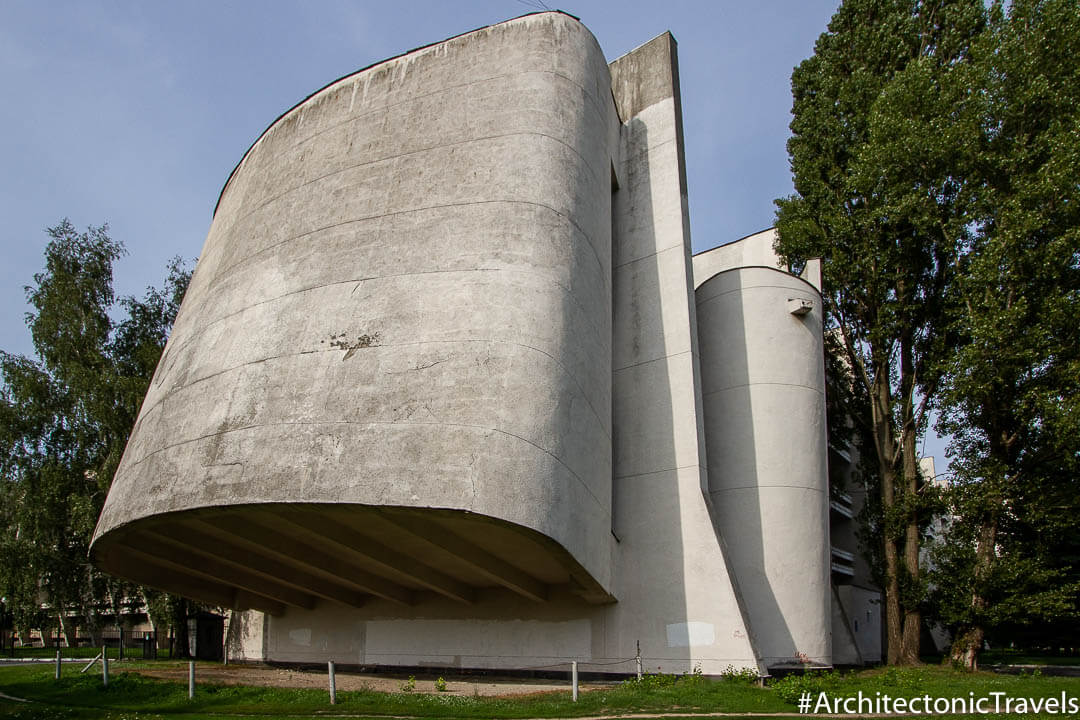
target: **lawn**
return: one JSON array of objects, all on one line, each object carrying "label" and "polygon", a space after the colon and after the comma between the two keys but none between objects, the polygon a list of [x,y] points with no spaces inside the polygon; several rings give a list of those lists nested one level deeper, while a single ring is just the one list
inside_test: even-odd
[{"label": "lawn", "polygon": [[[99,669],[84,675],[67,665],[59,683],[53,680],[53,666],[0,667],[0,693],[33,700],[53,711],[70,713],[54,715],[58,718],[107,717],[153,717],[148,712],[170,717],[198,717],[204,714],[287,717],[340,714],[355,715],[407,715],[420,717],[503,718],[564,717],[632,712],[667,712],[675,708],[689,713],[706,711],[757,712],[785,712],[792,708],[775,694],[738,681],[713,682],[703,678],[664,676],[581,694],[578,703],[572,702],[570,691],[498,698],[453,695],[364,691],[338,692],[336,706],[329,705],[327,690],[198,685],[195,700],[188,700],[186,684],[151,679],[123,671],[151,663],[110,663],[110,686],[103,689]],[[0,718],[29,718],[28,708],[0,700]]]},{"label": "lawn", "polygon": [[986,651],[979,656],[979,666],[986,666],[999,664],[1006,665],[1045,665],[1068,666],[1080,666],[1080,656],[1070,655],[1039,655],[1016,650],[1001,649]]},{"label": "lawn", "polygon": [[[453,718],[545,718],[634,713],[653,713],[670,718],[709,712],[756,713],[796,712],[795,703],[802,694],[825,692],[832,697],[852,697],[860,691],[866,695],[953,697],[984,696],[998,691],[1012,698],[1080,697],[1080,679],[960,672],[934,665],[911,669],[879,669],[846,674],[834,673],[790,677],[762,689],[738,680],[711,681],[700,677],[653,676],[640,683],[630,683],[582,693],[578,703],[572,702],[568,691],[533,695],[493,698],[418,693],[338,692],[338,704],[331,706],[325,690],[199,685],[195,700],[187,700],[187,685],[143,677],[127,671],[148,664],[129,661],[112,664],[109,688],[103,688],[99,671],[80,675],[70,664],[59,682],[54,681],[52,665],[0,667],[0,693],[35,701],[31,705],[0,699],[0,717],[4,720],[82,720],[87,717],[126,720],[221,718],[231,716],[258,716],[282,718],[345,715],[353,717],[403,716]],[[1008,717],[1050,717],[1028,713]]]}]

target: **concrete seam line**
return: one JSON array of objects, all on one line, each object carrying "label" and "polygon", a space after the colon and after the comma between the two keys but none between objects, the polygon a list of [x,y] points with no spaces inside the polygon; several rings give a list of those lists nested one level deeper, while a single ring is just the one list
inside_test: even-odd
[{"label": "concrete seam line", "polygon": [[[373,346],[391,348],[443,344],[472,344],[476,343],[506,345],[535,351],[552,360],[562,371],[565,376],[573,380],[595,416],[605,437],[610,438],[610,433],[605,429],[602,419],[595,409],[577,379],[562,362],[548,352],[532,346],[505,340],[469,339],[465,340],[443,340],[421,341]],[[290,354],[270,356],[226,368],[219,371],[196,379],[163,395],[158,401],[141,413],[136,428],[143,418],[158,410],[168,400],[186,389],[221,376],[252,366],[284,358],[292,358],[325,352],[338,352],[339,348],[325,350],[308,350]],[[214,432],[157,449],[133,461],[132,465],[137,465],[154,453],[188,442],[207,438],[219,434]]]},{"label": "concrete seam line", "polygon": [[[429,270],[338,280],[318,285],[311,285],[268,298],[215,318],[203,324],[191,334],[189,338],[174,349],[170,348],[170,355],[175,355],[191,344],[217,324],[238,316],[251,309],[266,305],[288,297],[335,286],[428,275],[450,274],[455,273],[467,274],[479,272],[503,272],[523,274],[547,279],[542,273],[511,268],[463,268],[450,270]],[[588,312],[579,299],[566,285],[554,280],[549,281],[558,287],[577,304],[593,329],[594,334],[599,338],[604,336],[588,317]]]},{"label": "concrete seam line", "polygon": [[[603,264],[590,236],[578,225],[575,219],[544,203],[520,199],[488,199],[424,206],[355,218],[306,231],[261,248],[228,266],[219,269],[212,281],[252,259],[288,243],[328,230],[354,224],[373,221],[388,217],[393,217],[441,209],[490,204],[513,204],[528,205],[546,209],[558,216],[567,220],[581,235],[592,250],[600,270],[603,271]],[[601,272],[602,277],[606,273]]]},{"label": "concrete seam line", "polygon": [[272,196],[242,215],[238,215],[231,223],[234,227],[274,202],[292,193],[326,179],[355,169],[393,161],[438,150],[512,137],[539,137],[551,140],[563,146],[575,154],[588,169],[594,180],[604,176],[595,170],[576,148],[560,138],[540,132],[532,131],[521,131],[474,137],[457,141],[434,145],[392,155],[370,159],[314,177],[298,185],[291,186]]},{"label": "concrete seam line", "polygon": [[673,244],[650,253],[618,264],[613,266],[612,272],[623,268],[655,257],[663,253],[678,249],[683,250],[685,246],[681,239]]},{"label": "concrete seam line", "polygon": [[[429,426],[467,428],[492,432],[515,438],[532,446],[553,459],[567,471],[588,493],[602,510],[604,506],[586,482],[560,458],[550,451],[525,438],[501,429],[463,423],[431,422],[403,422],[375,421],[355,422],[344,420],[330,421],[280,422],[249,425],[209,434],[171,444],[157,449],[131,464],[137,466],[152,456],[170,449],[200,441],[210,437],[258,428],[297,426],[339,425],[378,426]],[[605,511],[602,516],[610,517],[610,513]],[[234,465],[244,463],[228,463]]]},{"label": "concrete seam line", "polygon": [[670,359],[679,357],[686,355],[691,354],[691,349],[679,352],[661,356],[647,360],[645,360],[629,365],[621,366],[617,368],[613,368],[613,374],[638,367],[644,365]]},{"label": "concrete seam line", "polygon": [[616,480],[628,479],[673,472],[690,469],[706,470],[707,469],[699,464],[692,464],[688,465],[640,473],[634,473],[625,475],[615,476]]},{"label": "concrete seam line", "polygon": [[[220,192],[213,214],[215,216],[225,192],[238,171],[254,150],[274,127],[308,103],[337,85],[351,79],[355,84],[357,76],[367,71],[411,54],[406,53],[373,64],[342,77],[317,91],[286,110],[261,132],[244,153],[229,175]],[[447,86],[418,97],[423,98],[473,85],[522,74],[547,74],[561,78],[580,89],[585,96],[591,98],[594,104],[593,111],[602,116],[599,101],[586,89],[567,76],[551,70],[531,70],[491,76],[452,86]],[[408,104],[411,100],[406,100],[373,108],[369,112],[384,112],[402,105]],[[344,120],[289,147],[291,149],[325,132],[352,121]],[[367,112],[356,115],[363,118]]]},{"label": "concrete seam line", "polygon": [[[291,145],[286,149],[295,149],[316,139],[322,135],[369,115],[382,114],[389,110],[408,105],[417,101],[438,95],[452,93],[460,89],[515,77],[530,75],[548,75],[564,80],[583,92],[584,96],[590,98],[594,104],[593,111],[603,120],[603,112],[597,103],[595,96],[569,76],[553,70],[536,69],[493,75],[459,84],[442,86],[438,89],[400,101],[372,107],[368,110],[358,113],[349,113],[349,117],[303,138]],[[340,79],[292,108],[266,129],[269,130],[294,111],[299,109],[320,94],[351,78],[354,84],[358,81],[357,75],[365,71],[361,70],[354,74]],[[266,135],[265,131],[257,140]]]},{"label": "concrete seam line", "polygon": [[[726,290],[699,300],[695,304],[699,308],[732,293],[761,288],[766,289],[776,289],[788,291],[793,291],[797,289],[786,285],[758,284],[754,285],[746,285]],[[739,270],[756,269],[775,270],[762,266],[744,266],[718,272],[709,278],[705,283],[722,274]],[[819,299],[823,296],[806,281],[776,268],[775,271],[784,275],[789,278],[793,278],[807,285]],[[805,288],[799,288],[805,292]]]},{"label": "concrete seam line", "polygon": [[761,386],[773,386],[801,388],[813,391],[816,394],[824,394],[824,390],[815,387],[797,383],[769,382],[750,382],[737,385],[733,385],[704,393],[702,398],[736,389]]},{"label": "concrete seam line", "polygon": [[776,484],[768,485],[754,485],[748,486],[726,487],[714,491],[712,490],[708,491],[710,495],[717,495],[725,492],[741,490],[763,490],[772,488],[781,489],[795,489],[806,490],[811,492],[825,494],[827,491],[821,488],[812,487],[800,485]]}]

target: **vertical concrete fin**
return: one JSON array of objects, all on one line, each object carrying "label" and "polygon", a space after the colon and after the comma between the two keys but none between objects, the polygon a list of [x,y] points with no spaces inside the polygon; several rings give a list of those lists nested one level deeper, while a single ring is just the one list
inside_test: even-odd
[{"label": "vertical concrete fin", "polygon": [[822,258],[810,258],[806,263],[804,270],[800,275],[801,278],[809,283],[821,293],[822,287]]},{"label": "vertical concrete fin", "polygon": [[681,105],[681,98],[676,40],[669,30],[610,63],[609,68],[612,80],[612,92],[618,114],[624,123],[654,104],[670,98],[674,101],[675,127],[679,159],[679,172],[680,190],[684,196],[687,191]]},{"label": "vertical concrete fin", "polygon": [[[639,636],[645,664],[720,673],[726,666],[760,667],[719,535],[715,532],[708,503],[701,383],[690,248],[690,231],[676,45],[671,33],[664,33],[610,64],[612,95],[621,120],[619,187],[613,202],[613,292],[614,296],[613,397],[616,511],[620,540],[616,571],[619,603],[612,608],[618,628],[615,655],[632,656]],[[640,631],[640,619],[646,617],[662,621],[667,637],[656,638]]]}]

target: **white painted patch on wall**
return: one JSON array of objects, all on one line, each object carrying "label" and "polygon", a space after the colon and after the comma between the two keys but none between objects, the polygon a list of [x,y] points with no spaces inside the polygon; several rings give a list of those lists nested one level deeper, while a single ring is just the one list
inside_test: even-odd
[{"label": "white painted patch on wall", "polygon": [[385,656],[387,661],[401,655],[429,658],[435,656],[514,656],[520,654],[522,648],[528,648],[532,657],[586,659],[591,657],[592,635],[592,623],[586,619],[560,622],[521,620],[508,621],[482,620],[467,620],[401,619],[368,621],[366,629],[366,652],[369,662],[375,656]]},{"label": "white painted patch on wall", "polygon": [[288,631],[288,636],[292,644],[306,647],[310,647],[311,643],[311,629],[307,628],[303,628]]},{"label": "white painted patch on wall", "polygon": [[689,622],[669,624],[666,626],[668,647],[679,647],[710,646],[715,644],[715,629],[713,624],[699,621],[689,621]]}]

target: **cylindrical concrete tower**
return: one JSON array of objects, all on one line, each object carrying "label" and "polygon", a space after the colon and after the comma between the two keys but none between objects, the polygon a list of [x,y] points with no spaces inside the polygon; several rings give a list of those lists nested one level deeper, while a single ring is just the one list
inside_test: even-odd
[{"label": "cylindrical concrete tower", "polygon": [[594,602],[611,600],[611,128],[617,125],[605,58],[588,30],[567,15],[546,12],[495,25],[386,61],[329,85],[280,117],[249,150],[224,188],[202,255],[99,521],[91,554],[109,572],[222,605],[279,612],[290,606],[312,607],[318,598],[358,606],[373,596],[407,605],[418,591],[469,602],[476,588],[500,586],[539,602],[551,586],[563,585]]},{"label": "cylindrical concrete tower", "polygon": [[831,665],[828,507],[821,295],[807,281],[770,267],[743,267],[720,272],[698,286],[696,294],[710,496],[730,553],[729,559],[745,601],[757,652],[767,667],[805,660]]}]

